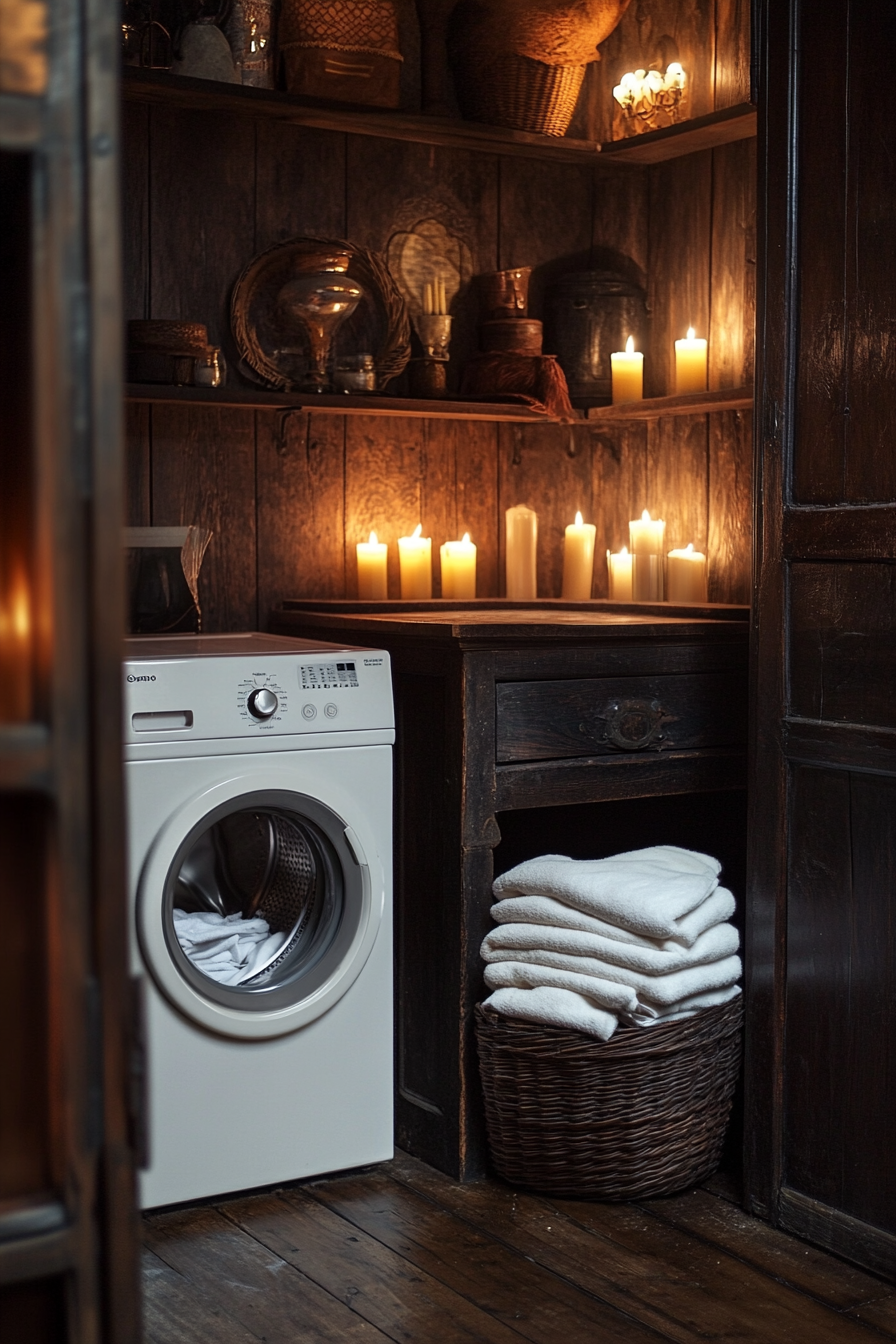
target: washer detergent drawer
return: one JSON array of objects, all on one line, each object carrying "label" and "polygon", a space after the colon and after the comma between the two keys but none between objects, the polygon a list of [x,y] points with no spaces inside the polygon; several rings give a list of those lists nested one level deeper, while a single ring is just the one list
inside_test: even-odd
[{"label": "washer detergent drawer", "polygon": [[698,749],[739,745],[747,740],[747,687],[745,673],[735,670],[692,674],[506,682],[496,685],[496,760],[499,765],[544,760],[626,754],[650,751]]}]

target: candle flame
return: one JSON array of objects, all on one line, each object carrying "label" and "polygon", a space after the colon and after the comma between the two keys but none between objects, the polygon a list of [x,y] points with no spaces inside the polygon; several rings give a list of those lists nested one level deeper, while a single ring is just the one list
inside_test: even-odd
[{"label": "candle flame", "polygon": [[642,512],[641,521],[644,522],[648,522],[652,521],[648,510],[646,509]]},{"label": "candle flame", "polygon": [[462,538],[462,544],[470,545],[471,541],[469,532],[465,532]]},{"label": "candle flame", "polygon": [[620,555],[624,556],[628,556],[628,551],[626,546],[623,546],[621,550]]},{"label": "candle flame", "polygon": [[695,340],[695,330],[692,326],[687,329],[687,340]]},{"label": "candle flame", "polygon": [[581,512],[577,510],[575,517],[575,526],[580,527],[583,525],[583,517]]},{"label": "candle flame", "polygon": [[693,553],[694,549],[693,543],[689,543],[686,548],[685,547],[687,553],[688,552]]},{"label": "candle flame", "polygon": [[630,355],[634,353],[634,338],[630,335],[627,339],[625,349],[626,354]]},{"label": "candle flame", "polygon": [[375,531],[371,531],[369,535],[369,544],[373,546],[378,544],[378,539],[377,535]]},{"label": "candle flame", "polygon": [[422,524],[418,524],[411,535],[413,540],[421,537],[422,533]]}]

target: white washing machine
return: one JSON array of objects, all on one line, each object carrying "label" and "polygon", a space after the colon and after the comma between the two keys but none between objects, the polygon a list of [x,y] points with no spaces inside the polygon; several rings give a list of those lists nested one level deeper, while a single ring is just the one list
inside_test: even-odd
[{"label": "white washing machine", "polygon": [[392,1071],[391,809],[394,724],[388,653],[255,634],[129,639],[125,667],[125,763],[129,824],[132,969],[146,976],[149,1165],[141,1180],[141,1206],[153,1207],[243,1190],[387,1159],[393,1154]]}]

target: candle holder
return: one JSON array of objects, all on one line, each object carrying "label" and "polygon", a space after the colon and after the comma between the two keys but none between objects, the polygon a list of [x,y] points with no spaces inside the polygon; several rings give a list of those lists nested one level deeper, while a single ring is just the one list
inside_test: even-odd
[{"label": "candle holder", "polygon": [[310,351],[310,366],[300,390],[322,393],[332,389],[326,373],[333,339],[338,328],[355,310],[365,294],[364,289],[346,274],[351,258],[351,253],[335,253],[297,259],[297,267],[302,273],[282,286],[277,297],[277,308],[286,320],[302,324]]},{"label": "candle holder", "polygon": [[449,358],[448,347],[450,343],[452,318],[449,314],[418,314],[413,317],[413,324],[426,354],[431,359],[447,362]]}]

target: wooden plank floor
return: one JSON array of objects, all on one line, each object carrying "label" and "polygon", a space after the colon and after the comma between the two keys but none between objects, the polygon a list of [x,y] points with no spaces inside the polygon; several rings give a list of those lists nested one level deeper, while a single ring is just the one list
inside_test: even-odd
[{"label": "wooden plank floor", "polygon": [[526,1195],[490,1180],[462,1186],[403,1154],[394,1162],[360,1172],[192,1209],[147,1216],[145,1223],[145,1315],[147,1344],[303,1344],[307,1342],[476,1344],[654,1344],[658,1341],[727,1341],[745,1344],[846,1344],[896,1338],[896,1288],[745,1215],[736,1205],[705,1189],[636,1204],[594,1204]]}]

